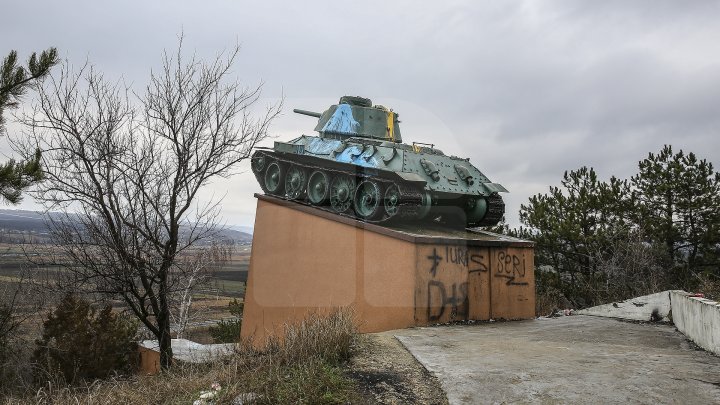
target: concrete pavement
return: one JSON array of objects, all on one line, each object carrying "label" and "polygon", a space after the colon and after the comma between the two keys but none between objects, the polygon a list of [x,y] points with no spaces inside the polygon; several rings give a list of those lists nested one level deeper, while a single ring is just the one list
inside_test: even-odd
[{"label": "concrete pavement", "polygon": [[571,316],[551,319],[418,328],[385,332],[393,334],[428,370],[439,378],[451,404],[538,403],[568,403],[713,404],[720,403],[720,358],[698,349],[671,325],[640,324],[589,316]]}]

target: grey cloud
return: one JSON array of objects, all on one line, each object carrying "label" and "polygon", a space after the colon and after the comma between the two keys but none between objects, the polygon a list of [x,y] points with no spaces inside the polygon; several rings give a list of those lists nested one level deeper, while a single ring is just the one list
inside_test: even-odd
[{"label": "grey cloud", "polygon": [[[1,50],[17,49],[23,54],[54,45],[76,65],[88,59],[111,78],[123,76],[140,90],[151,68],[158,66],[162,49],[174,50],[177,34],[184,31],[186,49],[206,58],[240,40],[244,47],[234,71],[248,84],[264,81],[266,98],[286,97],[286,112],[271,129],[281,140],[312,131],[313,123],[290,112],[293,107],[320,110],[343,94],[365,95],[400,112],[404,139],[432,142],[447,152],[468,157],[493,180],[511,186],[507,208],[512,222],[528,196],[559,182],[563,171],[585,165],[594,166],[603,177],[632,175],[638,161],[667,142],[720,164],[720,53],[716,51],[720,38],[720,2],[707,1],[516,1],[486,2],[464,1],[262,2],[220,1],[197,2],[161,1],[97,2],[93,1],[13,2],[3,6],[6,13],[18,16],[0,27]],[[252,193],[260,191],[249,172],[212,185],[208,193],[227,194],[225,214],[231,223],[248,224],[255,209]]]}]

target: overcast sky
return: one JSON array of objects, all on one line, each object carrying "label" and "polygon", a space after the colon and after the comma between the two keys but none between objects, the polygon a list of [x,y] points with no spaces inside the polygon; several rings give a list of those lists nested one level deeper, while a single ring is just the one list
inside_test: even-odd
[{"label": "overcast sky", "polygon": [[[586,165],[595,167],[602,178],[632,176],[638,161],[668,143],[720,164],[720,1],[531,1],[241,1],[221,0],[189,1],[33,1],[3,2],[0,29],[0,55],[15,48],[24,60],[32,51],[54,46],[75,66],[90,61],[109,78],[123,78],[140,90],[152,68],[159,67],[162,50],[176,48],[178,33],[185,32],[185,47],[209,58],[240,41],[243,47],[233,73],[248,85],[264,82],[263,103],[285,96],[285,112],[270,128],[277,140],[289,140],[302,133],[313,134],[314,119],[291,113],[293,108],[322,111],[344,94],[365,96],[400,113],[403,140],[433,143],[446,153],[466,157],[492,180],[511,190],[505,197],[508,221],[517,226],[517,210],[530,196],[558,184],[564,171]],[[223,215],[229,224],[253,226],[255,203],[253,193],[261,191],[246,165],[243,173],[209,187],[204,196],[224,196]],[[19,208],[37,209],[29,199]]]}]

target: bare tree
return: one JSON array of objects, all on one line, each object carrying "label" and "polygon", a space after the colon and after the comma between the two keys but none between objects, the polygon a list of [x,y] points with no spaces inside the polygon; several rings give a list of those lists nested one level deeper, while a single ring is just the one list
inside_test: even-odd
[{"label": "bare tree", "polygon": [[607,234],[605,245],[590,252],[590,258],[596,264],[599,278],[593,279],[587,278],[585,287],[589,294],[593,294],[594,302],[608,302],[657,292],[667,288],[667,270],[662,267],[663,250],[658,246],[647,243],[647,234],[645,230],[639,227],[630,228],[620,227]]},{"label": "bare tree", "polygon": [[207,285],[213,274],[231,258],[233,246],[227,243],[217,243],[208,248],[204,248],[193,254],[181,260],[184,269],[180,272],[175,272],[171,274],[176,278],[174,282],[178,287],[175,293],[170,296],[171,320],[174,326],[174,330],[178,338],[183,338],[191,320],[199,318],[200,312],[192,309],[193,299],[193,294],[199,286]]},{"label": "bare tree", "polygon": [[244,87],[230,77],[230,69],[239,52],[239,46],[209,62],[182,56],[182,39],[175,55],[164,54],[162,70],[152,73],[144,94],[135,94],[120,82],[110,82],[89,65],[74,74],[67,64],[41,88],[32,113],[24,116],[29,142],[16,143],[17,149],[28,156],[40,147],[46,180],[37,187],[33,195],[50,209],[64,211],[65,219],[51,218],[51,233],[74,286],[122,300],[159,342],[161,367],[168,368],[172,361],[169,297],[176,291],[186,288],[175,274],[189,270],[181,261],[183,253],[216,236],[218,229],[219,201],[201,199],[201,191],[213,178],[230,176],[241,161],[249,157],[253,147],[268,136],[268,126],[279,113],[282,105],[267,106],[256,118],[250,113],[259,98],[261,87]]}]

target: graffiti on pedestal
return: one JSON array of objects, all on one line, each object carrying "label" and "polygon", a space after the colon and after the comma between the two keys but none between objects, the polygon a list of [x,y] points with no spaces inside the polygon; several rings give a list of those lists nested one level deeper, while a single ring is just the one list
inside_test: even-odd
[{"label": "graffiti on pedestal", "polygon": [[[449,263],[462,265],[467,269],[468,273],[483,272],[488,272],[487,266],[484,263],[484,259],[483,255],[477,254],[471,254],[469,250],[461,247],[446,246],[443,248],[434,247],[432,255],[427,256],[427,258],[430,262],[430,272],[434,278],[435,277],[440,263]],[[445,256],[439,254],[444,252]]]},{"label": "graffiti on pedestal", "polygon": [[[427,320],[430,322],[435,322],[440,320],[449,306],[450,310],[450,319],[467,319],[469,306],[468,291],[468,282],[452,283],[449,288],[442,282],[435,280],[429,280],[427,287],[427,295],[428,299],[427,312]],[[438,303],[441,305],[433,307],[433,305]]]},{"label": "graffiti on pedestal", "polygon": [[526,273],[525,260],[524,256],[519,256],[514,254],[510,254],[504,250],[500,250],[496,254],[494,277],[507,279],[506,285],[511,286],[524,286],[528,285],[528,281],[523,281]]},{"label": "graffiti on pedestal", "polygon": [[427,257],[427,258],[431,260],[432,264],[431,263],[430,273],[432,274],[432,278],[436,276],[439,263],[443,260],[443,257],[438,255],[437,250],[437,248],[433,248],[433,254]]},{"label": "graffiti on pedestal", "polygon": [[417,316],[427,322],[444,322],[456,320],[466,320],[470,317],[487,316],[483,305],[490,305],[490,288],[488,284],[491,277],[497,287],[513,289],[499,294],[521,294],[523,286],[528,286],[532,272],[532,262],[527,262],[524,252],[517,249],[494,248],[483,249],[441,245],[427,248],[420,258],[420,271],[424,272],[424,276],[420,278],[416,298],[419,305]]},{"label": "graffiti on pedestal", "polygon": [[[469,310],[468,284],[467,275],[489,271],[485,264],[483,255],[472,253],[467,248],[451,246],[443,246],[441,247],[433,247],[432,254],[427,256],[429,272],[431,276],[427,283],[427,322],[436,322],[441,320],[448,310],[450,320],[467,319]],[[444,270],[457,272],[458,268],[465,274],[455,274],[454,282],[443,281],[438,276],[438,272]],[[446,281],[448,277],[443,277]]]}]

